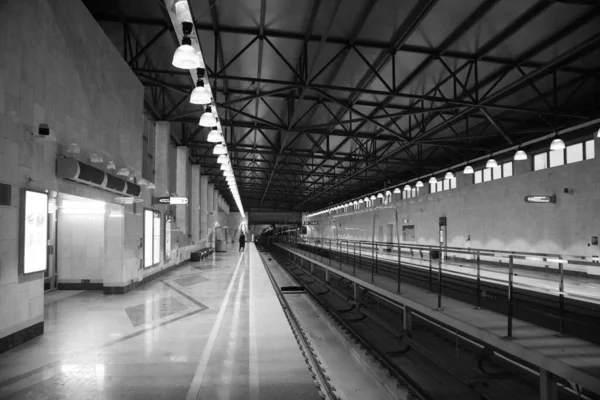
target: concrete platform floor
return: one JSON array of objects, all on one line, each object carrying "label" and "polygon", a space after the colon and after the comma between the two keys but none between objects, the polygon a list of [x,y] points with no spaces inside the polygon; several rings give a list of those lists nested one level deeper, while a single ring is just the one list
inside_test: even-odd
[{"label": "concrete platform floor", "polygon": [[216,254],[210,259],[195,263],[189,263],[125,295],[105,295],[97,291],[47,293],[44,334],[0,356],[0,399],[229,399],[320,399],[317,390],[262,264],[255,261],[260,257],[249,257],[257,249],[250,243],[243,254],[236,251]]}]

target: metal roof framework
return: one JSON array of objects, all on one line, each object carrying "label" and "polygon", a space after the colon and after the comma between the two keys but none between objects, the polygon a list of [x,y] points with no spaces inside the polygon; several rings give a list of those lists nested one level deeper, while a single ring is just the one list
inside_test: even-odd
[{"label": "metal roof framework", "polygon": [[[329,1],[257,0],[189,0],[207,68],[245,209],[313,210],[392,184],[450,166],[597,117],[600,82],[600,4],[591,0],[525,0],[518,2],[495,0],[415,0],[399,2],[392,0]],[[83,0],[146,88],[145,109],[155,119],[173,122],[172,140],[178,145],[188,145],[193,162],[200,163],[222,193],[229,193],[206,138],[207,129],[197,126],[203,108],[189,104],[189,94],[195,85],[188,72],[171,67],[171,57],[178,43],[163,0]]]}]

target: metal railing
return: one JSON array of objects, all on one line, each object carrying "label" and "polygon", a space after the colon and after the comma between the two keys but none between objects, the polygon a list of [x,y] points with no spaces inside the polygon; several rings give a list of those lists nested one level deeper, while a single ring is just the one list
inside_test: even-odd
[{"label": "metal railing", "polygon": [[[385,284],[389,287],[390,279],[395,279],[394,288],[399,294],[408,271],[421,270],[418,279],[413,272],[411,280],[426,278],[424,284],[432,292],[437,291],[437,308],[442,309],[445,291],[449,290],[446,280],[456,278],[472,280],[475,287],[475,303],[477,308],[483,308],[484,287],[506,287],[507,338],[513,336],[514,307],[528,308],[522,304],[515,304],[515,288],[548,296],[558,302],[558,308],[546,316],[559,319],[558,331],[565,334],[565,323],[571,320],[566,316],[565,297],[581,302],[589,303],[594,307],[600,305],[600,264],[578,256],[470,248],[418,245],[344,239],[289,237],[278,237],[274,240],[294,247],[297,252],[311,259],[375,284]],[[593,273],[582,276],[572,275],[573,270],[584,267]],[[575,321],[575,323],[599,327],[600,321],[595,322]],[[583,281],[589,290],[581,290]]]}]

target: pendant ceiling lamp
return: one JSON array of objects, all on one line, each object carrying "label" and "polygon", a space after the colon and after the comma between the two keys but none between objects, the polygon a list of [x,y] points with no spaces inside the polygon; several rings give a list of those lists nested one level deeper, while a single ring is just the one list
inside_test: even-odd
[{"label": "pendant ceiling lamp", "polygon": [[213,126],[207,137],[207,142],[214,143],[219,143],[223,141],[223,137],[218,131],[216,126]]},{"label": "pendant ceiling lamp", "polygon": [[551,142],[550,149],[552,151],[564,150],[566,146],[563,140],[559,138],[556,138]]},{"label": "pendant ceiling lamp", "polygon": [[223,172],[223,176],[228,177],[232,177],[234,176],[232,171],[231,170],[227,170]]},{"label": "pendant ceiling lamp", "polygon": [[486,162],[485,168],[494,168],[498,166],[498,165],[495,159],[491,158]]},{"label": "pendant ceiling lamp", "polygon": [[370,200],[376,200],[376,196],[375,195],[371,195]]},{"label": "pendant ceiling lamp", "polygon": [[393,192],[394,194],[398,194],[401,193],[401,189],[398,187],[396,187]]},{"label": "pendant ceiling lamp", "polygon": [[420,180],[418,180],[415,185],[416,188],[419,188],[424,187],[424,183]]},{"label": "pendant ceiling lamp", "polygon": [[381,193],[380,192],[377,196],[377,198],[379,198],[383,199],[384,197],[385,196]]},{"label": "pendant ceiling lamp", "polygon": [[229,170],[231,169],[231,165],[228,163],[224,163],[222,164],[221,165],[220,170]]},{"label": "pendant ceiling lamp", "polygon": [[364,202],[364,200],[363,199],[359,199],[358,202],[359,204],[363,204]]},{"label": "pendant ceiling lamp", "polygon": [[429,183],[433,183],[433,184],[437,183],[437,181],[436,177],[432,176],[429,180]]},{"label": "pendant ceiling lamp", "polygon": [[514,161],[520,161],[527,160],[528,158],[527,153],[522,150],[519,149],[514,155]]},{"label": "pendant ceiling lamp", "polygon": [[224,145],[220,144],[216,144],[218,145],[215,145],[213,150],[213,154],[218,155],[222,155],[227,154],[227,150]]},{"label": "pendant ceiling lamp", "polygon": [[404,186],[403,190],[405,191],[409,191],[411,190],[411,186],[407,184],[407,185]]},{"label": "pendant ceiling lamp", "polygon": [[209,127],[216,126],[217,124],[217,120],[211,109],[211,105],[207,106],[205,111],[201,116],[199,123],[200,126]]},{"label": "pendant ceiling lamp", "polygon": [[444,178],[445,180],[449,180],[455,178],[455,175],[450,171],[449,171],[445,174]]},{"label": "pendant ceiling lamp", "polygon": [[182,40],[182,44],[177,48],[173,56],[172,65],[181,69],[195,69],[200,67],[200,59],[198,53],[191,44],[191,40],[189,36],[194,25],[190,22],[182,22],[182,28],[184,36]]},{"label": "pendant ceiling lamp", "polygon": [[219,157],[217,159],[217,163],[221,164],[229,161],[228,156],[225,154],[221,154],[223,155],[219,155]]},{"label": "pendant ceiling lamp", "polygon": [[464,168],[463,174],[474,174],[474,170],[472,166],[468,165]]},{"label": "pendant ceiling lamp", "polygon": [[364,200],[364,202],[368,203],[370,201],[369,197],[365,197]]},{"label": "pendant ceiling lamp", "polygon": [[[204,87],[204,82],[202,77],[204,72],[198,72],[198,76],[197,85],[193,90],[190,97],[190,103],[194,104],[203,105],[211,103],[212,97],[210,91]],[[198,71],[205,71],[201,67]]]}]

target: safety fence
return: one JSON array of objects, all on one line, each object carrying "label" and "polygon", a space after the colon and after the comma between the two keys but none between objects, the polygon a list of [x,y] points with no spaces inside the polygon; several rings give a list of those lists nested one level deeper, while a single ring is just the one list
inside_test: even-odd
[{"label": "safety fence", "polygon": [[291,236],[279,236],[274,241],[288,244],[307,257],[356,276],[358,269],[365,280],[365,271],[369,273],[371,284],[381,278],[394,279],[397,292],[401,292],[402,285],[407,278],[414,282],[416,278],[431,291],[437,291],[437,308],[442,309],[444,295],[451,290],[457,291],[456,282],[468,282],[468,286],[461,286],[459,290],[472,290],[476,306],[486,308],[486,298],[498,293],[506,297],[507,337],[512,337],[515,306],[526,310],[530,305],[515,301],[515,290],[533,294],[531,303],[544,298],[544,305],[529,310],[559,320],[555,329],[564,334],[566,324],[599,328],[600,321],[600,264],[585,259],[585,257],[498,250],[402,244],[383,242]]}]

